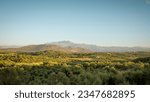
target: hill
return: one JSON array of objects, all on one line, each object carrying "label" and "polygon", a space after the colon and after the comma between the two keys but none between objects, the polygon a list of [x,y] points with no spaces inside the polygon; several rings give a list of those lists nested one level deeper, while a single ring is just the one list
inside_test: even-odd
[{"label": "hill", "polygon": [[150,51],[150,48],[142,47],[119,47],[115,46],[111,47],[100,46],[89,44],[80,44],[74,43],[70,41],[61,41],[57,42],[49,43],[52,44],[58,45],[64,47],[77,47],[81,48],[88,49],[94,52],[130,52],[145,51]]},{"label": "hill", "polygon": [[2,51],[6,51],[19,52],[33,52],[42,51],[46,51],[50,50],[57,51],[69,52],[82,53],[90,52],[92,51],[83,48],[73,47],[75,48],[69,47],[62,47],[57,45],[47,44],[42,44],[40,45],[30,45],[17,48],[1,48]]},{"label": "hill", "polygon": [[141,51],[148,52],[150,51],[150,48],[142,47],[119,47],[115,46],[111,47],[99,46],[90,44],[86,44],[74,43],[70,41],[61,41],[57,42],[54,42],[45,44],[35,45],[30,45],[16,48],[12,47],[8,48],[9,47],[0,47],[1,50],[6,51],[24,52],[29,52],[44,51],[50,50],[57,51],[71,52],[80,53],[95,52],[137,52]]}]

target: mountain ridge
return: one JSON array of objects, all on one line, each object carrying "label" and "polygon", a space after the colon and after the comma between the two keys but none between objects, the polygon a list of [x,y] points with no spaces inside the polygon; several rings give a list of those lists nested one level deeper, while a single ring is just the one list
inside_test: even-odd
[{"label": "mountain ridge", "polygon": [[144,47],[124,47],[112,46],[108,47],[95,45],[90,44],[76,43],[69,41],[57,41],[59,42],[54,42],[43,44],[33,45],[29,45],[16,48],[1,48],[0,46],[0,50],[7,51],[12,51],[27,52],[45,51],[48,50],[60,51],[69,52],[83,53],[94,52],[132,52],[145,51],[149,52],[150,50],[150,48]]},{"label": "mountain ridge", "polygon": [[29,45],[17,48],[0,48],[1,51],[5,51],[18,52],[34,52],[43,51],[47,51],[51,50],[56,51],[71,52],[78,53],[87,53],[92,51],[86,49],[75,47],[77,48],[67,47],[62,47],[57,45],[47,44],[40,44],[38,45]]},{"label": "mountain ridge", "polygon": [[146,47],[127,47],[113,46],[108,47],[95,45],[93,44],[83,44],[85,43],[82,44],[78,43],[74,43],[70,41],[60,41],[56,42],[52,42],[52,44],[53,44],[65,47],[76,47],[85,48],[95,52],[127,52],[142,51],[150,51],[150,48]]}]

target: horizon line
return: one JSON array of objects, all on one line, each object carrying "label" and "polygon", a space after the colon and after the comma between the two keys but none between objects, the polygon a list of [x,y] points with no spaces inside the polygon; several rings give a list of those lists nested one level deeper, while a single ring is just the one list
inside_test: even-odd
[{"label": "horizon line", "polygon": [[143,48],[150,48],[150,46],[126,46],[122,45],[124,46],[114,45],[109,45],[111,46],[107,45],[104,46],[102,45],[93,44],[89,43],[85,43],[75,42],[68,40],[63,40],[61,41],[56,41],[41,43],[37,43],[25,44],[21,45],[17,44],[19,45],[15,44],[9,45],[6,44],[0,45],[0,47],[5,47],[12,48],[10,47],[14,48],[17,47],[15,48],[21,47],[33,45],[40,45],[49,44],[54,45],[56,45],[51,43],[64,42],[70,42],[76,44],[80,44],[91,45],[101,47],[123,47],[134,48],[138,47]]}]

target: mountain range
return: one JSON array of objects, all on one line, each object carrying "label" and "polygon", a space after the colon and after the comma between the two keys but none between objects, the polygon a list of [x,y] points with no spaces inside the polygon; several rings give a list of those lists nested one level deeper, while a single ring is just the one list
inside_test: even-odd
[{"label": "mountain range", "polygon": [[121,47],[117,46],[119,47],[115,46],[109,47],[100,46],[89,44],[80,44],[74,43],[70,41],[62,41],[58,42],[48,43],[51,44],[58,45],[64,47],[77,47],[87,49],[94,52],[130,52],[145,51],[150,51],[150,48],[146,47]]},{"label": "mountain range", "polygon": [[67,47],[62,47],[57,45],[47,44],[42,44],[38,45],[31,45],[15,48],[0,48],[1,51],[5,51],[16,52],[32,52],[43,51],[47,51],[51,50],[56,51],[71,52],[78,53],[87,53],[92,51],[88,50],[87,50],[83,48],[79,48]]},{"label": "mountain range", "polygon": [[146,52],[150,51],[150,48],[144,47],[106,47],[100,46],[89,44],[84,44],[74,43],[70,41],[58,41],[60,42],[55,42],[43,44],[37,45],[30,45],[16,48],[12,47],[9,48],[4,46],[2,47],[0,47],[0,50],[5,51],[25,52],[29,52],[44,51],[50,50],[57,51],[71,52],[80,53],[98,52],[131,52],[144,51],[148,51]]}]

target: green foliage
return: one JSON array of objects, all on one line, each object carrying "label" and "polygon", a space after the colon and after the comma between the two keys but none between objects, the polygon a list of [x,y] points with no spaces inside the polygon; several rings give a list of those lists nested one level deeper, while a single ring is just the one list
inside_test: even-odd
[{"label": "green foliage", "polygon": [[150,63],[150,57],[144,57],[142,58],[138,58],[133,61],[135,62],[141,62],[146,63]]},{"label": "green foliage", "polygon": [[115,53],[68,53],[52,51],[43,51],[43,52],[21,53],[4,52],[0,52],[0,84],[5,85],[15,85],[13,84],[22,85],[22,84],[29,85],[83,85],[129,85],[127,84],[134,85],[145,85],[150,84],[150,62],[149,64],[150,56],[149,58],[150,54],[149,52]]}]

